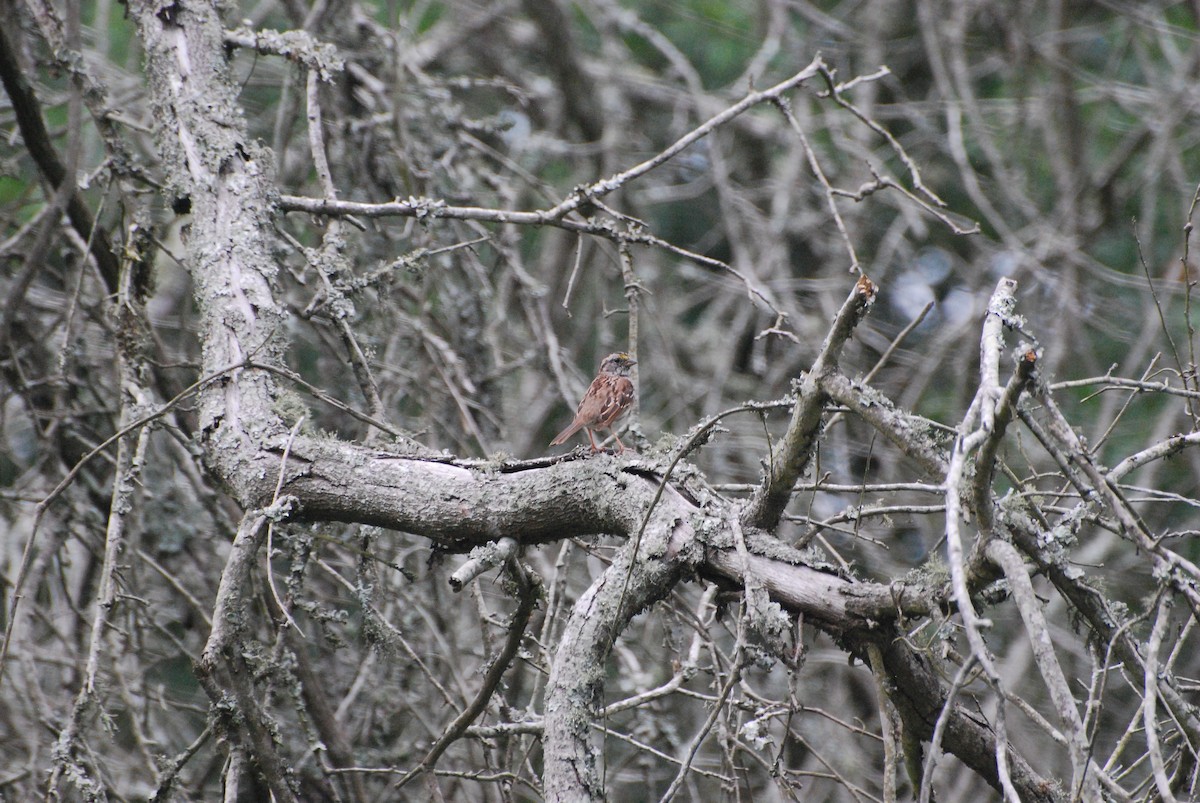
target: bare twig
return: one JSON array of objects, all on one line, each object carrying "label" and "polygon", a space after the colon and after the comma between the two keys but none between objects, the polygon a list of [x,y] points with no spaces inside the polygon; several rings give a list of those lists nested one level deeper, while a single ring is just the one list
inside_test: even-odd
[{"label": "bare twig", "polygon": [[272,596],[280,612],[284,617],[285,625],[293,627],[304,637],[303,632],[290,613],[290,607],[280,599],[274,578],[273,569],[273,531],[275,522],[287,516],[289,505],[280,505],[280,494],[286,473],[288,458],[293,443],[306,418],[302,415],[292,427],[284,444],[276,485],[270,505],[264,512],[268,515],[266,542],[266,566],[267,582]]},{"label": "bare twig", "polygon": [[508,560],[508,576],[513,580],[517,590],[518,606],[512,615],[505,644],[488,668],[478,692],[472,700],[445,730],[418,765],[396,782],[395,789],[401,788],[414,778],[433,769],[439,757],[466,732],[468,728],[483,712],[499,685],[504,673],[516,657],[538,598],[541,582],[530,577],[528,572],[515,557]]}]

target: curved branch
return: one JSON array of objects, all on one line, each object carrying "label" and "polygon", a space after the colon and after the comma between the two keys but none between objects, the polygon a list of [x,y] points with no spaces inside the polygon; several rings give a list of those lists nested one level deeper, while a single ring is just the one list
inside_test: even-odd
[{"label": "curved branch", "polygon": [[670,494],[656,507],[640,541],[631,539],[612,564],[577,602],[570,616],[551,669],[545,697],[544,788],[548,800],[602,801],[607,798],[597,765],[597,752],[590,740],[593,721],[598,718],[603,695],[606,661],[616,638],[635,614],[669,594],[686,566],[679,549],[694,535],[690,519],[682,514],[687,504],[677,493]]}]

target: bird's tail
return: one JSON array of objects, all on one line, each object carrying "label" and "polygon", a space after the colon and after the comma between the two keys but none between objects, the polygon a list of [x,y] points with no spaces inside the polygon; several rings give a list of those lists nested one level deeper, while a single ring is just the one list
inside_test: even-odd
[{"label": "bird's tail", "polygon": [[551,446],[560,445],[579,431],[583,426],[582,422],[575,421],[555,437],[550,443]]}]

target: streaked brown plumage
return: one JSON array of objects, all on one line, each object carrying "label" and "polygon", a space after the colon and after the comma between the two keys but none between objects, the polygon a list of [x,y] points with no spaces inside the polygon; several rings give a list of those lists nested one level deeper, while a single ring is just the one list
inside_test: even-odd
[{"label": "streaked brown plumage", "polygon": [[598,374],[589,387],[579,404],[573,422],[553,439],[550,445],[560,445],[581,429],[586,430],[593,451],[600,451],[593,436],[593,431],[611,430],[621,453],[626,449],[617,436],[614,428],[633,403],[635,393],[634,386],[629,377],[630,369],[637,362],[623,351],[608,355],[601,363]]}]

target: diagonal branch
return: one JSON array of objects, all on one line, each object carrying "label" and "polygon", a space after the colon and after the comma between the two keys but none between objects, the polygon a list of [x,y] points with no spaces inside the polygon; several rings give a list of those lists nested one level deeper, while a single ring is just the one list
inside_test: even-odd
[{"label": "diagonal branch", "polygon": [[1091,764],[1089,746],[1083,721],[1080,715],[1067,678],[1054,652],[1050,633],[1023,559],[1012,543],[993,538],[986,547],[987,557],[1000,566],[1009,582],[1009,587],[1028,633],[1034,658],[1064,729],[1073,770],[1071,789],[1081,791],[1083,800],[1101,800],[1098,780]]},{"label": "diagonal branch", "polygon": [[[40,104],[27,77],[18,62],[11,41],[6,33],[0,29],[0,79],[9,97],[21,136],[41,175],[53,189],[58,190],[69,179],[66,167],[57,153],[43,119]],[[108,292],[116,293],[119,281],[119,264],[107,232],[95,225],[91,212],[77,191],[72,190],[67,200],[66,213],[72,227],[83,241],[88,243]]]},{"label": "diagonal branch", "polygon": [[541,591],[540,578],[532,577],[516,558],[509,558],[509,574],[517,589],[518,605],[512,616],[507,639],[500,653],[491,664],[486,673],[482,685],[472,701],[453,721],[426,754],[419,764],[397,782],[394,788],[398,789],[419,775],[432,770],[440,757],[451,745],[465,734],[467,730],[483,712],[498,687],[503,676],[517,654]]},{"label": "diagonal branch", "polygon": [[620,188],[634,179],[649,172],[678,154],[722,125],[757,105],[777,100],[807,80],[817,75],[825,65],[819,56],[806,67],[789,78],[765,90],[749,93],[745,98],[714,116],[653,157],[620,173],[581,188],[559,204],[545,213],[547,218],[558,219],[575,210],[593,198],[602,197]]},{"label": "diagonal branch", "polygon": [[876,295],[876,287],[867,276],[861,276],[839,311],[812,367],[800,381],[797,401],[786,433],[768,469],[767,475],[755,493],[742,517],[743,524],[747,527],[771,531],[778,525],[796,483],[805,470],[821,430],[821,421],[828,396],[822,385],[824,379],[836,370],[838,358],[842,348],[869,309]]}]

